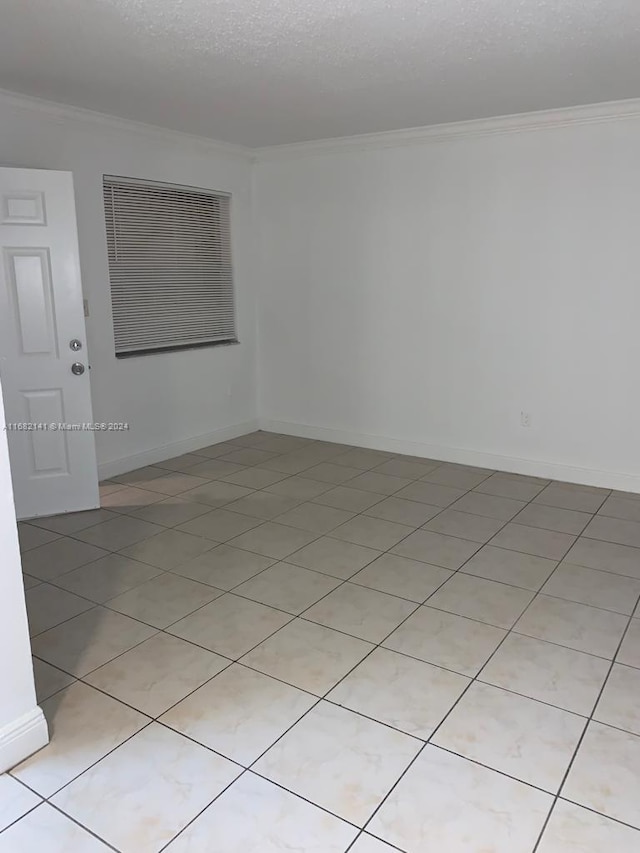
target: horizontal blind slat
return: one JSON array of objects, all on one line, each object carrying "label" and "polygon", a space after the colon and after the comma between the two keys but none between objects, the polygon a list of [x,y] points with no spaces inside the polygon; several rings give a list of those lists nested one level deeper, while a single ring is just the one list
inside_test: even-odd
[{"label": "horizontal blind slat", "polygon": [[103,183],[105,217],[116,354],[157,349],[188,344],[235,341],[235,300],[231,259],[230,200],[229,195],[190,188],[104,176]]}]

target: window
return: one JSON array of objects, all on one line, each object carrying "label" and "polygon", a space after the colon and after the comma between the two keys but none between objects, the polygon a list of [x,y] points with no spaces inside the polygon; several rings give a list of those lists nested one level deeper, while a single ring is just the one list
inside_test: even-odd
[{"label": "window", "polygon": [[110,280],[116,357],[120,358],[199,346],[236,342],[234,294],[231,258],[230,222],[230,195],[168,184],[145,182],[112,176],[104,176],[103,183]]}]

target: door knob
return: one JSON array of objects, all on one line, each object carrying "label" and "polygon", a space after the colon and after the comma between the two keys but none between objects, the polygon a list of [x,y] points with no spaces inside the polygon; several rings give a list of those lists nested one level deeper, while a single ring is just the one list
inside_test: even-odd
[{"label": "door knob", "polygon": [[74,362],[71,367],[71,372],[75,375],[82,375],[85,370],[85,366],[79,362]]}]

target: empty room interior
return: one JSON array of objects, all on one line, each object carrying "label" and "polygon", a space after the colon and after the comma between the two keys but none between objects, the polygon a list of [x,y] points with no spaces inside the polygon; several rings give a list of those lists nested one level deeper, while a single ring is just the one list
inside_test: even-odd
[{"label": "empty room interior", "polygon": [[640,850],[640,131],[640,6],[636,0],[353,0],[180,0],[3,0],[0,4],[0,818],[0,853],[636,853]]}]

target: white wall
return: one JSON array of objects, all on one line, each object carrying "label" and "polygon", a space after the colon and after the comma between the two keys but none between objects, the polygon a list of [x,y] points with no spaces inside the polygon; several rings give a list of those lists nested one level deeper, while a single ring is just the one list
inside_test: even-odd
[{"label": "white wall", "polygon": [[[257,219],[260,224],[259,388],[261,421],[277,429],[582,482],[640,490],[640,331],[640,118],[446,138],[382,147],[304,146],[266,157],[256,170]],[[521,410],[532,414],[531,429],[520,426]]]},{"label": "white wall", "polygon": [[2,652],[0,656],[0,774],[47,743],[48,736],[46,721],[36,702],[28,627],[25,608],[21,566],[6,437],[2,390],[0,385],[0,648]]},{"label": "white wall", "polygon": [[[393,133],[378,146],[292,150],[290,154],[265,155],[253,174],[247,154],[161,132],[142,131],[117,120],[101,122],[40,109],[0,94],[0,165],[71,170],[75,178],[83,283],[92,313],[87,321],[95,420],[128,420],[132,431],[96,435],[102,474],[123,470],[251,428],[256,415],[256,289],[260,289],[258,381],[260,422],[280,429],[504,468],[640,490],[640,400],[635,388],[636,365],[640,364],[639,306],[640,118],[595,122],[395,145]],[[103,172],[222,189],[233,193],[233,231],[240,345],[116,361],[114,357],[101,188]],[[260,252],[254,264],[254,220],[260,225]],[[530,429],[519,426],[522,410],[533,415]]]},{"label": "white wall", "polygon": [[[131,431],[96,434],[98,459],[103,474],[112,474],[211,442],[206,439],[213,434],[221,439],[251,428],[256,417],[255,360],[255,298],[252,269],[251,162],[246,155],[169,133],[138,130],[124,122],[95,121],[78,113],[35,108],[31,102],[0,95],[0,165],[30,168],[47,168],[73,171],[75,186],[83,287],[91,308],[87,324],[94,420],[99,421],[128,421]],[[102,175],[107,173],[216,189],[232,193],[232,232],[240,345],[116,360],[114,352],[102,194]]]}]

